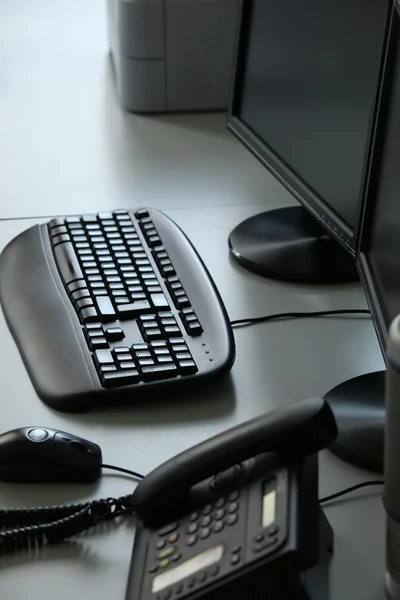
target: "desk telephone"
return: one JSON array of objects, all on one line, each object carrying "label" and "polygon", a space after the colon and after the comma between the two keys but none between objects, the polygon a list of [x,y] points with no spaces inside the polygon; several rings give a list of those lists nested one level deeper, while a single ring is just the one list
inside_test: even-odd
[{"label": "desk telephone", "polygon": [[337,435],[336,423],[328,405],[322,399],[309,399],[252,420],[216,436],[180,454],[158,467],[139,484],[131,498],[131,504],[139,520],[133,550],[126,600],[158,600],[193,599],[219,600],[223,597],[242,600],[245,594],[252,600],[321,600],[327,597],[329,556],[333,551],[333,532],[318,502],[318,451],[332,443]]}]

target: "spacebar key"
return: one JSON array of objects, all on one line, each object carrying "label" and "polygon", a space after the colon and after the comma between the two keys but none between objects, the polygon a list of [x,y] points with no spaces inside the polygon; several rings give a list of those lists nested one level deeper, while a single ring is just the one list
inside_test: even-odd
[{"label": "spacebar key", "polygon": [[83,279],[83,275],[77,258],[73,246],[71,242],[65,242],[57,245],[53,250],[56,262],[62,278],[66,285],[77,279]]},{"label": "spacebar key", "polygon": [[164,364],[162,365],[146,366],[141,369],[144,381],[153,381],[166,378],[178,376],[178,370],[175,364]]}]

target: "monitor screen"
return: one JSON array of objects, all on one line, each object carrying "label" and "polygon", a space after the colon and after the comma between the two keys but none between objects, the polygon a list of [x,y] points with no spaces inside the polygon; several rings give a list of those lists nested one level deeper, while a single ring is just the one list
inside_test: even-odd
[{"label": "monitor screen", "polygon": [[248,0],[245,4],[238,48],[236,76],[228,125],[257,156],[322,223],[354,252],[360,214],[364,180],[379,80],[389,2],[380,0],[339,0],[329,3],[318,0]]},{"label": "monitor screen", "polygon": [[400,53],[399,16],[394,12],[390,43],[382,96],[380,115],[378,122],[377,137],[372,161],[370,190],[367,196],[365,207],[365,221],[360,242],[362,275],[366,286],[382,346],[386,345],[387,330],[391,322],[400,312],[400,167]]}]

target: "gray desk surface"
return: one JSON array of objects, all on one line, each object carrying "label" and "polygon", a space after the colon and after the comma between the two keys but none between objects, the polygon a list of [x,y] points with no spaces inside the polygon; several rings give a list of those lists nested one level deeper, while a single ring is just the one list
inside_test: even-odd
[{"label": "gray desk surface", "polygon": [[[322,394],[346,378],[381,368],[382,360],[371,321],[363,318],[326,318],[259,325],[236,331],[237,357],[229,385],[217,386],[214,394],[206,396],[201,391],[182,401],[162,406],[156,413],[150,405],[81,415],[67,415],[51,411],[37,399],[3,319],[0,320],[0,371],[2,407],[1,412],[2,430],[33,424],[50,426],[77,433],[100,444],[107,462],[136,469],[146,473],[167,458],[212,435],[240,422],[298,398]],[[128,521],[105,532],[92,532],[62,546],[41,552],[32,560],[23,555],[0,559],[0,589],[4,598],[41,598],[43,592],[56,593],[59,600],[88,597],[103,600],[123,598],[134,531],[134,522]],[[332,288],[315,288],[280,284],[243,271],[230,262],[227,249],[227,233],[236,222],[257,211],[260,207],[174,210],[168,212],[190,236],[207,263],[225,300],[231,318],[290,310],[313,310],[344,307],[365,307],[362,289],[355,285]],[[377,600],[382,597],[384,519],[378,492],[364,493],[331,506],[326,510],[335,531],[336,551],[332,566],[331,600]],[[129,479],[108,475],[96,486],[29,486],[0,484],[0,506],[32,505],[77,501],[84,498],[117,495],[129,492],[133,485]],[[320,492],[324,495],[368,478],[370,474],[352,468],[325,452],[321,456]],[[36,222],[29,220],[0,221],[0,248],[19,231]]]},{"label": "gray desk surface", "polygon": [[0,140],[0,218],[64,214],[143,205],[164,208],[194,206],[226,206],[263,203],[265,197],[288,198],[288,194],[226,130],[224,114],[139,116],[123,112],[116,101],[106,38],[106,0],[0,0]]}]

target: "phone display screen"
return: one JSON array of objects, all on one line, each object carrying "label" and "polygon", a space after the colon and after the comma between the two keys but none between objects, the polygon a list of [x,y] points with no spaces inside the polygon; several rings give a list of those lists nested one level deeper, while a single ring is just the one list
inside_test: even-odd
[{"label": "phone display screen", "polygon": [[163,589],[191,576],[201,570],[204,569],[221,560],[223,553],[223,545],[221,544],[201,553],[195,556],[173,569],[168,570],[155,576],[152,583],[152,593],[157,593],[163,590]]},{"label": "phone display screen", "polygon": [[265,529],[275,522],[276,518],[276,495],[275,479],[270,480],[264,484],[263,492],[262,509],[262,525]]}]

